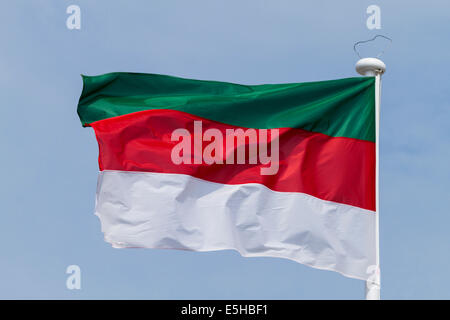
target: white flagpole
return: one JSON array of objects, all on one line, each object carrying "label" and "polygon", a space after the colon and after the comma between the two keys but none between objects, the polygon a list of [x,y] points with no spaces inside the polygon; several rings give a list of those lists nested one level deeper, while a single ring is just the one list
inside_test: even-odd
[{"label": "white flagpole", "polygon": [[379,139],[380,117],[381,84],[381,75],[385,72],[386,68],[385,64],[381,60],[374,58],[363,58],[357,62],[355,68],[358,73],[365,76],[375,76],[375,113],[376,135],[375,141],[376,147],[376,184],[375,188],[376,192],[376,224],[375,228],[376,240],[376,263],[373,269],[367,272],[371,274],[365,285],[366,288],[365,293],[366,300],[380,300],[380,272],[379,223],[380,204],[379,197]]}]

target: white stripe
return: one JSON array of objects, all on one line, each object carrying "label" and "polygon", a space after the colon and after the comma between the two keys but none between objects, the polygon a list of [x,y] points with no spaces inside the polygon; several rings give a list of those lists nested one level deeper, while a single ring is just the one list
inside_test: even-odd
[{"label": "white stripe", "polygon": [[286,192],[275,192],[259,184],[228,185],[209,182],[186,175],[154,173],[111,171],[104,171],[99,174],[96,204],[96,214],[100,218],[105,240],[115,247],[130,247],[163,248],[205,251],[235,249],[243,256],[274,257],[287,258],[317,268],[337,271],[347,276],[366,280],[368,276],[366,272],[368,266],[375,264],[376,259],[375,242],[375,212],[351,206],[322,200],[306,194]]}]

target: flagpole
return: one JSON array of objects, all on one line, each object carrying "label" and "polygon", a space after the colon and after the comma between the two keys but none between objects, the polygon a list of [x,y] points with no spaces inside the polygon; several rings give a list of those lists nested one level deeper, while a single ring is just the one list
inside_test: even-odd
[{"label": "flagpole", "polygon": [[376,136],[375,140],[376,156],[376,180],[375,184],[376,198],[376,220],[375,224],[376,256],[375,266],[367,272],[371,275],[370,276],[365,285],[365,294],[366,300],[380,300],[380,268],[379,223],[380,204],[379,197],[379,141],[380,119],[381,82],[381,75],[385,72],[386,68],[385,64],[380,60],[376,58],[364,58],[357,61],[355,68],[358,73],[364,76],[375,76],[375,126]]}]

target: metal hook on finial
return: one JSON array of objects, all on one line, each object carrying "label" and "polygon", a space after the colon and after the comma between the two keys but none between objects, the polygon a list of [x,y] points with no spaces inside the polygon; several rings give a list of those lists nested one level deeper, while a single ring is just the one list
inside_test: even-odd
[{"label": "metal hook on finial", "polygon": [[373,41],[377,38],[380,37],[384,38],[390,41],[389,45],[387,45],[376,57],[378,58],[382,56],[380,55],[383,55],[385,51],[390,44],[392,44],[393,40],[390,38],[386,36],[382,35],[377,35],[371,39],[367,40],[359,41],[354,44],[353,48],[355,52],[360,59],[362,58],[356,48],[359,45],[363,43],[365,43]]}]

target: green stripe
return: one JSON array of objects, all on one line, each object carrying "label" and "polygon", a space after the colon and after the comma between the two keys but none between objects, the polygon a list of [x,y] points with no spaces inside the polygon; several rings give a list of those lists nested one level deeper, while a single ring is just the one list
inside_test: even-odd
[{"label": "green stripe", "polygon": [[193,80],[154,74],[124,73],[110,73],[98,76],[83,76],[83,90],[78,106],[78,114],[84,126],[99,120],[150,109],[174,109],[212,120],[232,125],[251,128],[278,128],[285,127],[298,128],[337,137],[347,137],[375,142],[375,102],[374,77],[359,77],[317,82],[281,84],[245,85],[221,82]]}]

